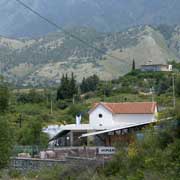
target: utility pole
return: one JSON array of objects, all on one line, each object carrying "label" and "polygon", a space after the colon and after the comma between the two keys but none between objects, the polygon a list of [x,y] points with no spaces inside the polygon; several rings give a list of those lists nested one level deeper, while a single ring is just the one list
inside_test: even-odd
[{"label": "utility pole", "polygon": [[173,93],[173,108],[177,107],[176,106],[176,102],[175,89],[175,77],[173,73],[172,75],[172,79]]},{"label": "utility pole", "polygon": [[20,114],[19,117],[18,121],[19,119],[19,128],[23,127],[22,126],[22,114]]},{"label": "utility pole", "polygon": [[151,89],[150,87],[150,92],[152,96],[152,102],[154,102],[154,87],[152,87]]}]

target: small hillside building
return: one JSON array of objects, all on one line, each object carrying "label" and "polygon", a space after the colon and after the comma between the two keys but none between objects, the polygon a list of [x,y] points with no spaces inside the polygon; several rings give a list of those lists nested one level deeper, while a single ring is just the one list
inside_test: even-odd
[{"label": "small hillside building", "polygon": [[140,129],[149,124],[153,123],[157,121],[157,103],[153,102],[137,102],[115,103],[107,103],[101,102],[95,104],[89,112],[89,124],[75,124],[62,126],[60,132],[51,140],[58,140],[58,145],[63,146],[80,146],[84,144],[88,145],[90,142],[97,146],[110,146],[118,141],[129,141],[129,134]]},{"label": "small hillside building", "polygon": [[171,72],[172,70],[172,65],[164,64],[145,64],[147,65],[142,65],[141,67],[141,71],[144,72],[152,71],[153,72]]}]

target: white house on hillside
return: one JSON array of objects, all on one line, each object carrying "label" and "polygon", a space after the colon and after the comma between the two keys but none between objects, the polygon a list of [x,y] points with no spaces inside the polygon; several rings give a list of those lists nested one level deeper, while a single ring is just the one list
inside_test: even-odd
[{"label": "white house on hillside", "polygon": [[89,116],[90,126],[96,129],[100,128],[100,127],[104,129],[108,129],[111,127],[116,127],[123,124],[139,124],[148,122],[152,122],[156,121],[157,108],[157,104],[154,102],[129,102],[125,103],[101,103],[95,104],[93,108],[89,111]]}]

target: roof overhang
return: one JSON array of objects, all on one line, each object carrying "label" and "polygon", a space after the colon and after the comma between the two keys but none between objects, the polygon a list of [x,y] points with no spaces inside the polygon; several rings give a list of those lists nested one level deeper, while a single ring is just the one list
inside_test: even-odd
[{"label": "roof overhang", "polygon": [[84,134],[81,136],[79,137],[82,138],[92,136],[99,135],[111,132],[125,129],[130,128],[141,126],[147,125],[150,124],[157,122],[157,121],[152,122],[151,120],[151,122],[147,122],[135,124],[131,123],[132,124],[128,124],[121,126],[105,130],[93,132],[92,133],[88,133]]},{"label": "roof overhang", "polygon": [[104,130],[104,128],[94,129],[94,128],[89,125],[91,124],[82,124],[78,125],[74,124],[68,124],[70,125],[65,125],[61,127],[60,131],[52,138],[48,141],[51,142],[49,141],[53,141],[59,138],[64,136],[70,132],[70,131],[77,132],[83,132],[81,133],[85,132],[84,133],[87,131],[103,130]]},{"label": "roof overhang", "polygon": [[55,140],[59,138],[64,136],[70,132],[70,130],[63,130],[61,131],[51,139],[48,141],[50,142]]}]

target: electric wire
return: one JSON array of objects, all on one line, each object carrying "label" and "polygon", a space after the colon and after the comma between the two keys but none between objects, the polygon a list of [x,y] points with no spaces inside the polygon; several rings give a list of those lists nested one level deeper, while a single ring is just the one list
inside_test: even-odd
[{"label": "electric wire", "polygon": [[104,54],[109,57],[120,61],[123,63],[125,63],[124,61],[113,55],[108,54],[107,55],[105,51],[94,46],[90,44],[86,41],[71,33],[65,30],[57,24],[49,19],[40,14],[39,12],[33,9],[25,3],[20,0],[14,0],[18,3],[25,8],[30,11],[34,14],[48,23],[53,26],[60,30],[65,34],[72,38],[73,38],[89,47],[96,50],[98,52],[102,54]]}]

